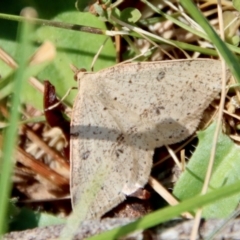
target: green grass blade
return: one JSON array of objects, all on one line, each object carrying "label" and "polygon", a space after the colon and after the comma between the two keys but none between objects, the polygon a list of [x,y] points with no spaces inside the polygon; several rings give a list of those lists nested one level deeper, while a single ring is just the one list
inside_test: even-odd
[{"label": "green grass blade", "polygon": [[202,27],[207,34],[210,39],[226,62],[227,65],[231,71],[236,80],[240,83],[240,73],[238,69],[239,69],[239,63],[237,59],[234,54],[233,54],[211,26],[207,20],[198,9],[191,0],[180,0],[180,2],[183,6],[200,26]]},{"label": "green grass blade", "polygon": [[28,41],[27,36],[29,36],[30,24],[24,23],[20,26],[19,37],[19,44],[22,46],[18,48],[17,54],[19,57],[19,68],[16,72],[14,79],[13,89],[13,93],[11,106],[10,113],[9,125],[4,132],[3,152],[1,160],[1,166],[0,187],[1,191],[0,192],[0,235],[2,235],[6,230],[8,222],[7,214],[9,201],[9,195],[11,188],[11,176],[14,163],[13,161],[18,131],[18,126],[19,114],[18,110],[20,105],[20,98],[22,86],[23,81],[25,73],[25,68],[27,64],[27,58],[26,54],[28,46]]},{"label": "green grass blade", "polygon": [[[173,14],[172,16],[160,10],[152,4],[146,0],[140,0],[144,3],[154,11],[157,13],[158,13],[166,19],[172,22],[181,28],[185,29],[185,30],[190,32],[196,35],[197,36],[202,38],[208,41],[212,41],[211,37],[204,33],[200,31],[195,29],[188,25],[182,22],[177,19],[178,15],[175,14],[175,17]],[[205,52],[202,48],[190,44],[186,45],[186,43],[180,42],[172,40],[173,43],[177,46],[185,50],[188,50],[200,52],[200,53],[212,55],[213,54],[209,52],[207,52],[211,50],[213,52],[214,50],[214,57],[217,54],[215,50],[205,48]],[[230,44],[226,44],[229,49],[234,52],[239,53],[240,53],[240,48],[237,47]],[[192,9],[190,5],[186,4],[186,9],[189,10],[190,13],[192,13]],[[201,26],[201,22],[197,22],[199,21],[195,19],[197,23]],[[188,45],[192,46],[190,50]],[[193,13],[193,19],[195,15]],[[182,0],[183,3],[184,0]],[[193,48],[197,47],[196,48],[196,49]]]},{"label": "green grass blade", "polygon": [[146,229],[152,227],[169,220],[180,215],[180,214],[184,212],[193,210],[213,202],[214,201],[226,198],[240,192],[240,180],[237,183],[227,186],[220,188],[209,193],[201,196],[197,196],[193,198],[186,200],[179,204],[175,206],[166,207],[162,210],[159,210],[149,214],[146,216],[122,227],[119,227],[92,237],[88,240],[113,239],[117,239],[121,236],[127,235],[131,232],[138,230]]}]

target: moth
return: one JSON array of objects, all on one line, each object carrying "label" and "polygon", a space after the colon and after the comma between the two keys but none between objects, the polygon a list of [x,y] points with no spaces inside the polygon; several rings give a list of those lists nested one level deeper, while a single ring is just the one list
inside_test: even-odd
[{"label": "moth", "polygon": [[[196,130],[204,110],[208,107],[212,100],[218,96],[221,90],[221,80],[222,70],[220,61],[207,59],[198,59],[196,60],[184,60],[149,62],[137,62],[113,66],[95,73],[80,72],[76,75],[79,82],[79,90],[74,103],[71,121],[70,151],[71,171],[71,194],[73,208],[80,201],[83,209],[87,207],[86,219],[97,219],[123,201],[127,196],[144,187],[148,180],[152,166],[152,159],[155,148],[162,146],[179,142],[190,136]],[[83,199],[84,194],[88,194],[92,192],[90,199]]]}]

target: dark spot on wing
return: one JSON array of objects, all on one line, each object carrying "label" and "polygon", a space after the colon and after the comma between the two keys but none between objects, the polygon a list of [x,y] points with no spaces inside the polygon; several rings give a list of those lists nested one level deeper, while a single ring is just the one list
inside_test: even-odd
[{"label": "dark spot on wing", "polygon": [[156,114],[158,115],[162,112],[159,110],[164,110],[165,108],[161,106],[159,107],[157,107],[156,110]]},{"label": "dark spot on wing", "polygon": [[157,80],[159,81],[165,77],[165,73],[166,72],[162,71],[158,73]]},{"label": "dark spot on wing", "polygon": [[119,144],[123,142],[124,138],[124,135],[122,133],[118,135],[117,139],[116,139]]},{"label": "dark spot on wing", "polygon": [[82,159],[85,160],[89,157],[90,153],[90,151],[87,151],[82,154]]},{"label": "dark spot on wing", "polygon": [[119,154],[123,154],[124,151],[121,149],[117,149],[115,153],[117,158],[121,155]]},{"label": "dark spot on wing", "polygon": [[73,137],[78,137],[79,136],[79,132],[77,130],[76,132],[72,132],[69,134]]}]

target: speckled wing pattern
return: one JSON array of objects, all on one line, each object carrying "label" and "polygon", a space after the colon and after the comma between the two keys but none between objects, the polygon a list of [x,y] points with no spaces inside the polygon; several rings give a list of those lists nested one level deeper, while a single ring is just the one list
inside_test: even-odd
[{"label": "speckled wing pattern", "polygon": [[91,191],[90,186],[94,186],[96,192],[93,199],[88,199],[89,210],[86,219],[100,218],[105,213],[123,201],[126,195],[129,195],[147,183],[151,171],[154,148],[182,141],[193,133],[198,125],[203,112],[214,98],[218,95],[221,89],[221,62],[214,60],[198,59],[200,60],[185,60],[154,62],[146,62],[117,65],[100,71],[96,73],[78,73],[79,91],[74,104],[71,123],[70,157],[71,163],[71,193],[73,208],[85,193]]}]

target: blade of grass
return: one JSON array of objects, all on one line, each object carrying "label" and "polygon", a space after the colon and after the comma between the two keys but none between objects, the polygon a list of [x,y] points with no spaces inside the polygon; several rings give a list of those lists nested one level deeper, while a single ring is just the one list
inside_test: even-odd
[{"label": "blade of grass", "polygon": [[77,31],[87,32],[97,34],[105,34],[105,30],[97,28],[84,26],[76,24],[72,24],[68,23],[60,22],[49,20],[33,18],[25,18],[21,16],[17,16],[8,14],[0,13],[0,18],[13,21],[24,22],[29,22],[42,25],[65,29]]},{"label": "blade of grass", "polygon": [[[135,37],[139,37],[138,33],[133,32],[129,32],[119,31],[121,32],[113,31],[109,31],[97,28],[81,26],[81,25],[67,23],[65,22],[58,22],[50,20],[38,19],[31,19],[31,22],[35,24],[45,25],[59,28],[68,29],[76,31],[89,32],[87,33],[98,34],[103,34],[111,36],[113,36],[117,34],[123,34]],[[205,48],[190,44],[174,40],[169,40],[171,44],[175,45],[175,46],[184,50],[194,51],[199,52],[203,54],[214,56],[218,56],[217,52],[213,49]],[[165,14],[163,16],[167,19],[171,19],[174,23],[183,28],[192,32],[198,36],[200,36],[204,38],[204,39],[208,39],[207,36],[199,31],[193,29],[185,24],[182,23],[176,19],[172,17],[171,16],[167,18],[166,16],[170,16],[168,15],[157,11],[158,13],[163,14]],[[22,22],[27,19],[20,16],[5,14],[0,13],[0,18],[9,20]],[[157,43],[161,43],[165,41],[160,41],[160,40],[157,35],[154,35],[154,37],[149,37],[150,39],[155,41]],[[234,46],[230,45],[229,46],[233,52],[237,52],[235,53],[240,53],[240,49]]]},{"label": "blade of grass", "polygon": [[3,140],[4,138],[3,147],[3,153],[1,159],[1,165],[0,188],[1,189],[0,196],[0,236],[6,231],[8,222],[8,218],[7,214],[9,201],[9,196],[11,188],[11,178],[14,161],[13,163],[15,147],[17,139],[18,127],[19,114],[18,110],[20,105],[20,96],[22,87],[22,83],[24,78],[25,73],[24,72],[27,65],[27,56],[26,54],[28,46],[28,41],[27,37],[32,27],[27,23],[22,23],[19,28],[19,35],[18,37],[20,46],[17,53],[20,57],[19,62],[19,67],[15,74],[13,86],[13,93],[11,106],[10,113],[9,125],[4,132]]},{"label": "blade of grass", "polygon": [[[186,24],[182,22],[177,19],[178,16],[170,15],[160,10],[152,4],[146,0],[140,0],[144,3],[154,11],[157,13],[158,13],[164,17],[165,19],[169,20],[178,26],[204,39],[209,41],[212,40],[208,34],[206,34],[203,32],[197,30]],[[237,47],[230,44],[226,44],[231,51],[238,53],[240,53],[240,48]],[[181,47],[186,50],[192,50],[184,47],[186,43],[180,43],[180,41],[178,45],[178,41],[173,41],[173,42],[176,46]],[[198,24],[203,28],[203,27],[198,20],[195,19]],[[203,53],[205,52],[202,50],[194,50]],[[191,10],[188,11],[193,15],[193,19],[195,15],[194,15]],[[188,9],[188,4],[186,4],[186,9]],[[186,0],[183,0],[179,2],[183,2]],[[205,51],[209,50],[211,49],[205,49]],[[214,51],[212,48],[211,51]],[[191,46],[194,47],[194,45]],[[216,54],[215,52],[214,56]]]},{"label": "blade of grass", "polygon": [[212,43],[213,43],[219,52],[220,54],[224,59],[227,65],[231,71],[236,80],[240,83],[240,73],[238,69],[239,69],[239,63],[237,59],[233,53],[231,52],[227,46],[221,39],[212,27],[207,20],[201,13],[191,0],[179,0],[182,5],[189,13],[193,18],[204,30],[207,34]]},{"label": "blade of grass", "polygon": [[[180,0],[181,4],[185,7],[198,24],[203,28],[206,33],[217,49],[219,53],[225,61],[237,81],[240,81],[240,75],[236,68],[238,64],[235,55],[231,52],[223,41],[218,35],[212,27],[207,20],[191,0]],[[214,163],[214,159],[216,154],[217,143],[217,139],[220,131],[220,127],[222,119],[223,111],[225,100],[226,88],[225,90],[226,84],[226,68],[225,64],[221,64],[224,70],[225,77],[223,74],[223,81],[222,85],[221,98],[217,123],[216,129],[213,138],[213,143],[214,143],[212,148],[207,171],[201,193],[202,194],[206,193],[210,180]],[[198,209],[195,219],[195,222],[191,234],[190,239],[196,239],[202,213],[202,209]],[[224,38],[223,29],[223,25],[220,18],[220,30],[222,29],[221,33]],[[220,10],[218,15],[220,16],[222,12]]]},{"label": "blade of grass", "polygon": [[240,180],[237,183],[220,188],[209,193],[204,195],[200,195],[184,201],[178,205],[174,206],[167,207],[162,210],[154,211],[156,212],[151,213],[144,217],[124,226],[116,228],[111,230],[92,237],[88,240],[113,239],[117,239],[122,236],[126,235],[134,231],[145,229],[152,227],[164,222],[168,221],[174,217],[178,216],[182,213],[187,211],[191,211],[198,208],[213,202],[230,196],[234,194],[239,193],[240,185]]}]

